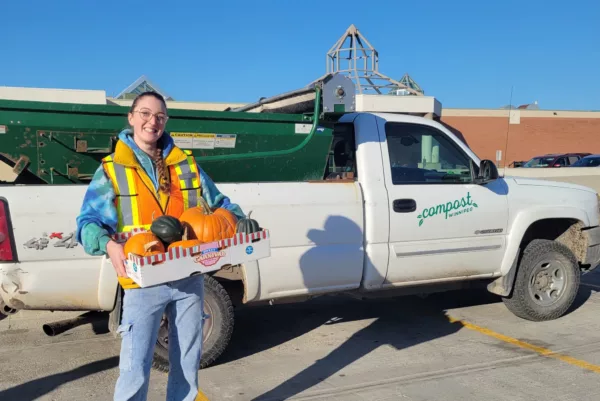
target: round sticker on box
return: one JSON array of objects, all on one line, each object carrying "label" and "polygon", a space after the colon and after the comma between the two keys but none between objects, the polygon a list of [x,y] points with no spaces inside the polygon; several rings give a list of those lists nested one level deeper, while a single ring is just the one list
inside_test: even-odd
[{"label": "round sticker on box", "polygon": [[136,272],[137,272],[137,265],[136,263],[132,263],[133,267],[133,271]]},{"label": "round sticker on box", "polygon": [[253,247],[251,246],[247,246],[246,249],[246,254],[250,255],[251,254],[253,253]]}]

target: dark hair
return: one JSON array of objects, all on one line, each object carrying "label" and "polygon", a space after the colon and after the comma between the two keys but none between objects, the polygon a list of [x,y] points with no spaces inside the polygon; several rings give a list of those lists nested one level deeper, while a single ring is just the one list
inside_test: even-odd
[{"label": "dark hair", "polygon": [[[156,165],[159,184],[159,191],[160,191],[168,195],[170,194],[170,177],[169,172],[165,164],[162,156],[163,146],[163,141],[159,140],[157,143],[156,153],[152,155],[152,159]],[[130,113],[133,113],[140,98],[148,96],[154,97],[162,102],[166,109],[166,102],[160,94],[152,91],[148,91],[140,94],[135,98],[130,109]]]},{"label": "dark hair", "polygon": [[159,94],[153,91],[147,91],[138,95],[134,100],[131,106],[130,111],[131,112],[133,112],[139,100],[140,99],[147,96],[151,96],[162,102],[165,107],[165,109],[167,108],[165,99]]}]

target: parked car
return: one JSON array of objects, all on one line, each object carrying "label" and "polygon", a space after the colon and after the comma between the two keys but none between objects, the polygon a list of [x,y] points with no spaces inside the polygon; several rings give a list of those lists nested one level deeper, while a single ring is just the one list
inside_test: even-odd
[{"label": "parked car", "polygon": [[517,168],[523,167],[523,165],[527,162],[525,161],[512,161],[514,162],[510,163],[508,167]]},{"label": "parked car", "polygon": [[584,157],[590,155],[590,153],[559,153],[557,154],[548,154],[541,156],[537,156],[531,159],[521,166],[524,168],[539,168],[562,167],[566,167],[570,166],[578,161]]},{"label": "parked car", "polygon": [[571,165],[570,167],[600,167],[600,154],[596,154],[592,155],[586,156]]}]

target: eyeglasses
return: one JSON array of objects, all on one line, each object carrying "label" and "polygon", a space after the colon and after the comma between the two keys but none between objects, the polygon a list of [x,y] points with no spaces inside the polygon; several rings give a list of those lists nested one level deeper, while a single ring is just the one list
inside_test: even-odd
[{"label": "eyeglasses", "polygon": [[155,116],[158,123],[161,124],[165,124],[169,118],[169,117],[162,113],[152,113],[151,111],[142,109],[144,110],[139,110],[133,111],[139,113],[140,116],[143,120],[147,122],[151,120],[152,116]]}]

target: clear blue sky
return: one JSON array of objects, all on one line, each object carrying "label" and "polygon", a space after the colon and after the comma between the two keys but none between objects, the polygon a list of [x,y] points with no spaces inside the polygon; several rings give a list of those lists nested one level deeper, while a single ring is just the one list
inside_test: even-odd
[{"label": "clear blue sky", "polygon": [[144,74],[177,100],[228,102],[248,102],[301,87],[325,73],[325,54],[350,25],[354,23],[380,53],[380,71],[398,80],[406,71],[422,86],[428,95],[436,96],[445,107],[497,108],[509,103],[510,91],[514,85],[513,105],[539,101],[541,109],[600,110],[600,0],[544,1],[519,0],[491,1],[472,0],[388,1],[342,1],[215,1],[59,0],[0,0],[2,60],[0,64],[0,86],[20,86],[106,90],[108,96],[114,95]]}]

